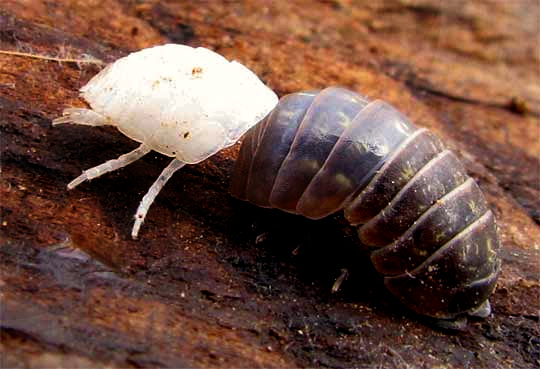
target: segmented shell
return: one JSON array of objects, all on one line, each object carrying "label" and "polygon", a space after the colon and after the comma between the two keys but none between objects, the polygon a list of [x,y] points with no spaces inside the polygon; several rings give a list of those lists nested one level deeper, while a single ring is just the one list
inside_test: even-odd
[{"label": "segmented shell", "polygon": [[81,88],[81,95],[92,108],[68,108],[63,111],[63,116],[53,120],[53,125],[68,123],[95,126],[112,125],[127,136],[141,143],[137,149],[87,170],[68,184],[68,189],[72,189],[82,183],[123,167],[139,159],[152,150],[174,158],[144,196],[135,215],[132,237],[136,238],[148,211],[155,198],[174,173],[185,165],[198,163],[222,149],[235,143],[244,132],[265,117],[277,103],[277,95],[262,83],[255,74],[241,64],[234,61],[230,62],[223,57],[205,48],[193,48],[184,45],[168,44],[138,51],[118,60],[100,72]]},{"label": "segmented shell", "polygon": [[134,140],[145,144],[153,150],[188,164],[200,162],[220,150],[235,143],[244,132],[263,118],[277,104],[277,97],[273,91],[264,85],[254,73],[236,61],[230,62],[222,56],[206,48],[193,48],[185,45],[167,44],[138,51],[116,61],[90,80],[81,90],[81,95],[90,105],[93,111],[103,116],[123,133]]},{"label": "segmented shell", "polygon": [[357,228],[361,243],[377,249],[370,254],[374,267],[383,275],[386,287],[407,306],[419,313],[442,319],[451,319],[463,313],[482,315],[490,314],[488,298],[494,288],[501,264],[497,256],[500,243],[494,218],[477,184],[469,177],[457,158],[428,130],[416,127],[392,106],[380,100],[369,101],[364,97],[346,89],[332,87],[319,91],[308,91],[285,96],[267,118],[249,131],[244,138],[231,185],[232,195],[260,206],[276,208],[317,220],[342,209],[347,220]]}]

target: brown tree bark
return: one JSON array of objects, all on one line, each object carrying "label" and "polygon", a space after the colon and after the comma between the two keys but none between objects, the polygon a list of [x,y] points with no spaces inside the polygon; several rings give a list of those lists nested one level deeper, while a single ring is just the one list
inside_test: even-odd
[{"label": "brown tree bark", "polygon": [[[11,53],[0,54],[0,127],[1,131],[0,318],[0,367],[243,367],[524,368],[540,366],[540,146],[538,53],[540,8],[537,1],[442,2],[389,0],[370,5],[352,1],[207,3],[120,0],[72,1],[4,1],[0,11],[0,49]],[[503,271],[492,299],[493,313],[488,319],[471,321],[464,332],[442,332],[399,305],[385,289],[351,230],[339,215],[315,222],[242,203],[231,198],[227,189],[238,144],[199,164],[183,168],[170,180],[153,205],[137,241],[130,239],[131,220],[140,199],[169,160],[156,154],[67,192],[66,184],[83,170],[132,150],[137,144],[113,129],[72,126],[51,127],[51,121],[67,106],[83,106],[77,91],[103,66],[66,60],[90,58],[108,63],[134,50],[166,42],[208,47],[253,69],[278,95],[337,84],[391,102],[418,124],[434,130],[460,155],[471,175],[479,182],[498,218],[503,244]],[[351,274],[336,295],[329,291],[344,266]],[[16,53],[40,55],[38,59]]]}]

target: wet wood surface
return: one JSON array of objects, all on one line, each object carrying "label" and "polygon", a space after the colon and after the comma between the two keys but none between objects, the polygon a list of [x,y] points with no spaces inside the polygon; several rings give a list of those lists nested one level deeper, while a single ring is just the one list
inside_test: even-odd
[{"label": "wet wood surface", "polygon": [[[0,235],[1,367],[112,367],[234,367],[527,368],[540,366],[540,163],[539,2],[387,1],[360,5],[355,1],[205,3],[166,1],[6,1],[0,6],[0,49],[12,54],[0,53],[1,205]],[[125,168],[67,191],[66,184],[83,170],[132,150],[137,144],[110,127],[50,126],[66,106],[84,106],[77,90],[109,62],[138,49],[168,42],[208,47],[253,69],[278,95],[333,85],[344,86],[371,97],[389,100],[419,125],[434,130],[455,150],[484,191],[498,219],[503,245],[503,271],[492,299],[493,315],[486,319],[472,320],[463,332],[442,331],[402,307],[386,290],[350,229],[339,214],[316,222],[239,202],[228,194],[228,184],[239,145],[227,149],[202,163],[184,168],[171,179],[152,206],[137,241],[130,239],[132,217],[142,196],[170,160],[153,153]],[[342,268],[349,268],[350,276],[336,295],[329,291]],[[43,58],[86,59],[93,63],[48,60]],[[38,59],[13,53],[40,55]]]}]

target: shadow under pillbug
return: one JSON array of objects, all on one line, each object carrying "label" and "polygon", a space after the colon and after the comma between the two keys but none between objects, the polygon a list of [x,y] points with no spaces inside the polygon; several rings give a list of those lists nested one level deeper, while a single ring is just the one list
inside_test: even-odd
[{"label": "shadow under pillbug", "polygon": [[420,314],[449,321],[471,315],[486,317],[491,311],[488,298],[494,289],[501,266],[497,253],[500,243],[494,218],[477,184],[466,173],[456,156],[444,147],[440,140],[427,129],[417,128],[392,106],[380,100],[369,101],[363,96],[342,88],[333,87],[318,91],[310,91],[291,94],[282,98],[275,109],[260,123],[250,129],[244,138],[231,182],[231,193],[236,197],[263,207],[272,207],[313,219],[319,219],[341,210],[349,223],[357,228],[360,242],[375,249],[371,254],[373,265],[384,278],[385,285],[403,304]]},{"label": "shadow under pillbug", "polygon": [[274,92],[262,83],[254,73],[236,61],[229,61],[222,56],[208,49],[200,47],[196,48],[177,44],[166,44],[135,52],[114,62],[95,76],[81,90],[81,96],[90,104],[90,109],[80,108],[64,109],[63,116],[54,120],[53,125],[71,123],[93,126],[112,125],[125,135],[142,144],[131,152],[87,170],[67,185],[70,190],[83,182],[128,165],[153,150],[174,158],[157,179],[143,198],[137,210],[131,237],[136,238],[150,206],[161,189],[174,173],[186,164],[194,164],[202,161],[224,148],[233,145],[244,132],[265,117],[277,103],[278,99]]}]

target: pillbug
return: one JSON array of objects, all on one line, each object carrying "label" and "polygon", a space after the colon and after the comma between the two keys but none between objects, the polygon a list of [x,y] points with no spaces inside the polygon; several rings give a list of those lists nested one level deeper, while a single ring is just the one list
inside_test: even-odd
[{"label": "pillbug", "polygon": [[447,150],[436,136],[426,129],[416,127],[391,105],[380,100],[369,101],[365,97],[343,88],[332,87],[321,90],[296,93],[285,96],[264,120],[250,129],[244,137],[231,182],[231,193],[238,198],[263,207],[276,208],[313,219],[319,219],[341,210],[349,223],[357,229],[361,243],[373,249],[370,255],[375,269],[383,276],[385,287],[405,305],[420,314],[444,321],[457,321],[469,315],[485,317],[491,312],[488,298],[494,289],[501,266],[497,253],[500,246],[495,220],[480,189],[451,151]]},{"label": "pillbug", "polygon": [[71,123],[94,126],[111,125],[130,138],[141,143],[139,147],[129,153],[85,171],[78,177],[68,184],[68,189],[72,189],[81,183],[128,165],[153,150],[174,158],[157,179],[143,198],[137,210],[131,237],[136,238],[150,206],[166,182],[175,172],[186,164],[194,164],[202,161],[224,148],[233,145],[244,132],[263,118],[278,102],[276,94],[261,82],[255,74],[237,61],[230,62],[221,55],[202,47],[196,48],[175,44],[167,44],[135,52],[114,62],[99,73],[80,89],[81,95],[90,105],[90,109],[70,108],[64,110],[63,116],[54,120],[53,125]]}]

